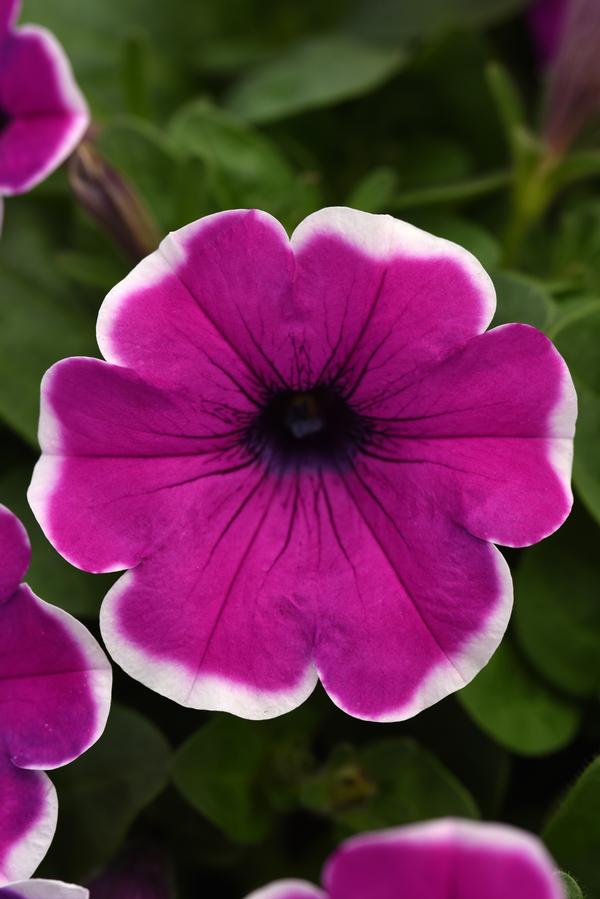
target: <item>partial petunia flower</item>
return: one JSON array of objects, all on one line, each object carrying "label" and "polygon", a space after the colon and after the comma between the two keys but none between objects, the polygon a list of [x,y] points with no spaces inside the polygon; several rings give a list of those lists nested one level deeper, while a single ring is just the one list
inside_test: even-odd
[{"label": "partial petunia flower", "polygon": [[536,51],[542,64],[547,65],[552,63],[559,51],[569,0],[536,0],[531,7],[528,14],[529,24]]},{"label": "partial petunia flower", "polygon": [[281,225],[265,212],[242,210],[211,215],[172,234],[106,297],[98,320],[98,342],[106,361],[77,357],[59,362],[44,376],[39,436],[43,452],[30,486],[29,500],[49,540],[72,564],[94,573],[130,569],[108,593],[101,611],[101,629],[110,654],[133,678],[188,707],[224,710],[256,720],[282,714],[303,703],[320,679],[335,703],[355,717],[383,721],[404,720],[468,683],[488,661],[505,632],[512,605],[512,584],[507,564],[493,543],[525,547],[558,529],[572,506],[570,479],[576,396],[565,364],[547,337],[528,325],[512,324],[484,333],[496,309],[493,284],[474,257],[458,246],[389,217],[331,207],[307,217],[289,240]]},{"label": "partial petunia flower", "polygon": [[132,854],[112,865],[90,884],[90,899],[171,899],[172,895],[169,873],[165,861],[159,851]]},{"label": "partial petunia flower", "polygon": [[322,890],[305,881],[283,880],[254,892],[246,899],[366,899],[395,899],[399,896],[415,899],[521,899],[566,899],[557,870],[549,854],[541,842],[530,834],[509,826],[447,819],[362,835],[346,840],[325,863]]},{"label": "partial petunia flower", "polygon": [[20,0],[0,0],[0,197],[24,193],[38,184],[57,168],[77,146],[89,123],[88,107],[76,83],[67,57],[54,36],[45,29],[37,25],[14,26],[21,7]]},{"label": "partial petunia flower", "polygon": [[0,899],[89,899],[89,891],[78,886],[55,881],[37,879],[11,883],[0,888]]},{"label": "partial petunia flower", "polygon": [[[28,877],[33,873],[49,847],[56,826],[57,800],[54,788],[44,771],[59,767],[75,759],[97,740],[104,728],[109,710],[112,674],[108,660],[98,644],[86,628],[65,612],[42,601],[21,580],[29,564],[30,552],[27,536],[20,522],[8,509],[0,505],[0,705],[2,709],[0,720],[0,886]],[[0,897],[17,895],[25,897],[84,896],[85,892],[72,892],[79,888],[46,885],[32,882],[18,892],[16,884],[0,890]]]}]

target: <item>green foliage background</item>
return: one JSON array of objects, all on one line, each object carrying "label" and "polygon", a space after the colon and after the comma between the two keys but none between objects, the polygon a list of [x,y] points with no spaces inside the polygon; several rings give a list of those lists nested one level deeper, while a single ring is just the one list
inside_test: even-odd
[{"label": "green foliage background", "polygon": [[[143,0],[26,0],[23,19],[49,26],[64,44],[92,107],[99,150],[139,191],[161,234],[221,208],[257,206],[279,217],[290,230],[313,209],[334,203],[394,214],[468,247],[493,274],[498,292],[497,323],[515,320],[534,324],[552,336],[572,368],[581,401],[575,461],[576,509],[562,530],[539,546],[507,554],[515,577],[515,612],[508,637],[488,667],[465,690],[405,724],[372,725],[347,718],[319,691],[299,710],[276,721],[250,722],[178,708],[116,672],[115,706],[102,741],[79,761],[53,775],[62,802],[57,839],[41,870],[44,875],[84,882],[112,861],[134,851],[164,854],[180,899],[204,896],[239,897],[276,876],[318,878],[321,863],[338,840],[349,833],[446,815],[505,820],[541,833],[558,862],[580,885],[587,899],[600,899],[600,529],[600,190],[600,157],[591,134],[558,175],[550,202],[532,229],[513,237],[519,197],[528,187],[524,134],[534,148],[545,89],[526,30],[522,0]],[[81,617],[97,633],[97,612],[111,580],[73,570],[48,546],[26,506],[25,491],[35,459],[39,382],[47,366],[66,355],[96,354],[93,323],[104,295],[131,267],[124,253],[75,205],[64,169],[29,196],[8,201],[0,254],[0,498],[24,519],[35,548],[29,582],[44,598]],[[570,879],[569,896],[582,895]]]}]

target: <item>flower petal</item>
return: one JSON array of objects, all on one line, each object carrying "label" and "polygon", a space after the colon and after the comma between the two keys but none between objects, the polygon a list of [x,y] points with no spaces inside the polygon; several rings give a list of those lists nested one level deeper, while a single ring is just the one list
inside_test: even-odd
[{"label": "flower petal", "polygon": [[0,39],[4,37],[6,33],[16,22],[19,16],[21,7],[21,0],[3,0],[0,4]]},{"label": "flower petal", "polygon": [[[42,772],[22,770],[16,767],[4,753],[0,753],[0,885],[29,876],[33,873],[47,852],[55,832],[58,807],[56,793],[50,779]],[[4,897],[4,890],[0,889],[0,896]]]},{"label": "flower petal", "polygon": [[279,356],[286,356],[281,344],[286,335],[285,322],[291,315],[291,287],[293,276],[293,258],[285,230],[273,217],[255,210],[237,210],[210,215],[167,236],[157,251],[139,264],[106,298],[99,315],[97,333],[100,349],[107,361],[131,367],[152,383],[202,388],[216,380],[230,396],[237,380],[245,389],[261,390],[277,376],[275,369]]},{"label": "flower petal", "polygon": [[0,602],[14,592],[19,585],[29,565],[31,554],[29,540],[25,530],[18,518],[4,506],[0,505]]},{"label": "flower petal", "polygon": [[0,136],[0,193],[7,195],[22,193],[34,187],[63,162],[81,140],[89,121],[87,105],[75,82],[69,62],[62,48],[52,34],[39,26],[26,26],[8,34],[3,43],[0,58],[0,107],[11,120]]},{"label": "flower petal", "polygon": [[304,881],[296,880],[281,880],[253,892],[246,899],[326,899],[326,894],[309,883]]},{"label": "flower petal", "polygon": [[471,536],[436,507],[404,468],[390,474],[381,466],[357,464],[354,469],[323,481],[323,493],[328,506],[329,530],[321,540],[329,574],[322,583],[316,662],[323,685],[336,704],[354,716],[368,720],[395,721],[409,718],[468,683],[488,661],[505,632],[512,605],[512,584],[507,564],[496,548]]},{"label": "flower petal", "polygon": [[105,599],[101,612],[101,630],[108,649],[115,661],[140,682],[188,707],[227,710],[246,718],[269,718],[295,708],[312,692],[317,680],[312,658],[314,636],[313,608],[305,596],[305,583],[313,584],[316,561],[299,480],[292,475],[284,486],[258,466],[219,478],[208,479],[195,490],[195,502],[187,505],[187,520],[172,534],[166,537],[164,545],[118,581]]},{"label": "flower petal", "polygon": [[488,326],[495,309],[495,293],[491,281],[476,259],[463,248],[386,215],[375,215],[345,208],[328,208],[312,214],[299,225],[291,238],[297,261],[295,285],[296,303],[311,326],[310,363],[312,378],[344,384],[346,392],[359,397],[367,391],[398,388],[415,368],[443,357]]},{"label": "flower petal", "polygon": [[238,412],[200,392],[169,394],[142,381],[135,373],[94,359],[76,358],[57,363],[45,376],[42,386],[42,405],[39,438],[44,454],[36,466],[28,495],[33,511],[53,545],[73,564],[90,571],[111,571],[132,567],[159,545],[177,524],[184,510],[184,501],[194,495],[185,489],[199,483],[203,478],[248,464],[248,457],[236,445],[238,423],[231,418],[245,414],[238,400]]},{"label": "flower petal", "polygon": [[[577,402],[572,380],[564,362],[547,337],[527,325],[515,324],[499,327],[473,340],[439,365],[433,367],[388,404],[388,420],[382,423],[382,438],[372,452],[395,463],[396,468],[412,463],[423,472],[422,483],[454,517],[480,538],[512,547],[533,544],[557,529],[568,515],[572,504],[570,481]],[[401,513],[401,504],[393,512]]]},{"label": "flower petal", "polygon": [[0,899],[89,899],[89,891],[81,887],[56,881],[37,879],[13,883],[0,890]]},{"label": "flower petal", "polygon": [[97,740],[104,728],[110,706],[111,670],[108,661],[97,643],[86,628],[65,612],[47,604],[36,597],[26,585],[22,585],[0,608],[0,704],[2,708],[2,746],[15,766],[30,769],[46,769],[58,767],[76,758]]},{"label": "flower petal", "polygon": [[415,899],[482,899],[563,899],[564,895],[552,860],[540,841],[528,834],[511,827],[462,821],[443,820],[414,826],[364,835],[349,840],[335,852],[325,869],[324,880],[330,899],[396,899],[400,894]]}]

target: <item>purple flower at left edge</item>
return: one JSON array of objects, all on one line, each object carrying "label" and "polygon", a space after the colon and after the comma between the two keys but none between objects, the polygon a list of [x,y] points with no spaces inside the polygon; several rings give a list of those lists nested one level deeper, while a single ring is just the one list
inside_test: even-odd
[{"label": "purple flower at left edge", "polygon": [[90,899],[88,890],[78,886],[55,881],[37,879],[24,881],[14,882],[0,888],[0,899]]},{"label": "purple flower at left edge", "polygon": [[415,825],[366,834],[349,839],[336,850],[325,865],[322,890],[301,880],[282,880],[254,892],[246,899],[382,899],[537,899],[566,899],[554,862],[541,842],[529,833],[509,826],[449,819],[443,819]]},{"label": "purple flower at left edge", "polygon": [[[112,676],[110,664],[97,642],[84,626],[67,613],[42,601],[21,581],[29,564],[30,552],[28,538],[19,520],[4,506],[0,506],[0,728],[0,886],[31,876],[43,858],[53,837],[57,816],[57,798],[53,785],[44,771],[62,766],[78,757],[98,739],[104,729],[109,711]],[[13,886],[0,891],[0,896],[46,897],[79,896],[78,888],[27,884],[24,888]]]},{"label": "purple flower at left edge", "polygon": [[63,49],[54,36],[42,27],[34,25],[15,26],[20,9],[20,0],[0,0],[0,197],[24,193],[40,183],[68,157],[80,141],[89,123],[88,107],[74,79],[70,64]]},{"label": "purple flower at left edge", "polygon": [[97,335],[105,359],[71,358],[58,363],[44,376],[39,437],[43,452],[29,489],[29,501],[50,542],[73,564],[93,572],[131,569],[112,587],[101,608],[101,631],[112,658],[139,681],[188,707],[229,711],[247,718],[275,717],[303,703],[320,679],[333,701],[355,717],[389,722],[409,718],[468,683],[488,661],[504,634],[512,608],[512,583],[507,563],[494,543],[521,547],[541,540],[562,525],[572,506],[570,480],[577,397],[566,365],[545,334],[517,323],[486,330],[496,309],[495,288],[477,260],[466,250],[398,220],[345,208],[328,208],[312,214],[289,237],[278,221],[258,210],[235,210],[208,216],[172,234],[108,295],[100,311]]}]

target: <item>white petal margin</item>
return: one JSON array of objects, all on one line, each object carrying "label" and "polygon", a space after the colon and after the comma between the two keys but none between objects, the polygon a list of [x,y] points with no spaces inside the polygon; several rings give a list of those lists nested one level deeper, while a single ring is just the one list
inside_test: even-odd
[{"label": "white petal margin", "polygon": [[326,899],[326,894],[321,890],[306,881],[288,879],[275,882],[267,886],[257,890],[248,895],[245,899]]},{"label": "white petal margin", "polygon": [[531,863],[545,878],[548,889],[547,899],[566,899],[555,862],[540,840],[530,833],[508,825],[477,822],[459,819],[447,818],[360,835],[346,840],[326,863],[323,875],[323,881],[326,888],[331,884],[337,866],[342,867],[347,856],[368,847],[391,845],[404,846],[414,844],[420,847],[439,844],[446,845],[450,844],[467,849],[481,849],[500,854],[504,852],[517,852],[528,859]]},{"label": "white petal margin", "polygon": [[378,260],[390,260],[402,255],[412,258],[428,258],[451,259],[458,263],[478,289],[481,305],[480,332],[484,332],[493,318],[496,308],[496,293],[491,279],[475,256],[459,245],[446,239],[435,236],[408,223],[388,215],[368,213],[346,207],[328,207],[311,214],[298,225],[291,237],[292,248],[297,251],[316,237],[327,235],[337,236],[366,255]]},{"label": "white petal margin", "polygon": [[378,716],[367,717],[357,711],[341,697],[330,691],[325,682],[324,687],[332,700],[339,708],[356,718],[383,723],[391,723],[409,719],[467,685],[487,664],[497,649],[507,628],[512,611],[514,594],[510,569],[502,553],[494,545],[488,544],[496,565],[498,581],[498,595],[480,631],[471,636],[460,652],[435,666],[423,680],[407,702]]},{"label": "white petal margin", "polygon": [[58,812],[58,803],[56,791],[48,776],[42,772],[31,772],[30,776],[37,778],[45,792],[44,801],[39,817],[25,834],[8,854],[0,871],[0,898],[2,894],[2,888],[17,878],[27,877],[33,874],[45,856],[52,842],[56,828]]},{"label": "white petal margin", "polygon": [[177,275],[177,269],[188,260],[191,252],[190,245],[202,236],[202,231],[218,222],[225,224],[229,218],[237,222],[242,215],[253,218],[270,227],[282,246],[290,250],[289,239],[287,233],[279,221],[268,213],[255,209],[234,209],[207,215],[167,235],[160,244],[158,249],[144,259],[120,282],[108,293],[100,308],[97,321],[96,336],[99,348],[105,360],[118,365],[126,365],[112,341],[113,326],[118,320],[123,306],[131,294],[159,283],[167,277]]},{"label": "white petal margin", "polygon": [[31,770],[51,770],[68,764],[88,749],[97,741],[104,731],[110,710],[112,685],[112,670],[109,660],[99,644],[87,628],[67,612],[40,599],[25,583],[20,589],[26,590],[44,615],[48,615],[56,620],[68,633],[85,659],[88,667],[81,674],[86,675],[95,713],[95,725],[84,744],[78,747],[77,752],[51,764],[43,762],[21,767]]},{"label": "white petal margin", "polygon": [[17,190],[0,182],[0,193],[6,196],[24,193],[36,186],[64,162],[82,140],[90,122],[90,115],[87,103],[76,82],[70,62],[62,46],[51,32],[41,26],[35,25],[26,25],[14,30],[17,36],[30,36],[38,38],[52,64],[63,101],[68,111],[62,114],[71,116],[72,120],[55,152],[49,157],[44,166],[39,169]]},{"label": "white petal margin", "polygon": [[250,720],[260,720],[272,718],[287,713],[302,704],[312,693],[318,681],[316,669],[312,663],[299,677],[297,682],[287,690],[272,692],[253,689],[245,684],[214,675],[196,675],[183,665],[158,658],[138,647],[121,631],[118,619],[120,603],[126,602],[127,591],[134,587],[138,569],[133,569],[122,576],[107,593],[100,611],[100,626],[103,639],[111,658],[129,675],[151,689],[183,706],[200,710],[225,711]]},{"label": "white petal margin", "polygon": [[[20,899],[89,899],[89,891],[81,887],[74,885],[56,881],[38,879],[11,883],[4,885],[8,891],[12,891],[18,895]],[[3,889],[0,889],[0,899],[2,899]]]}]

